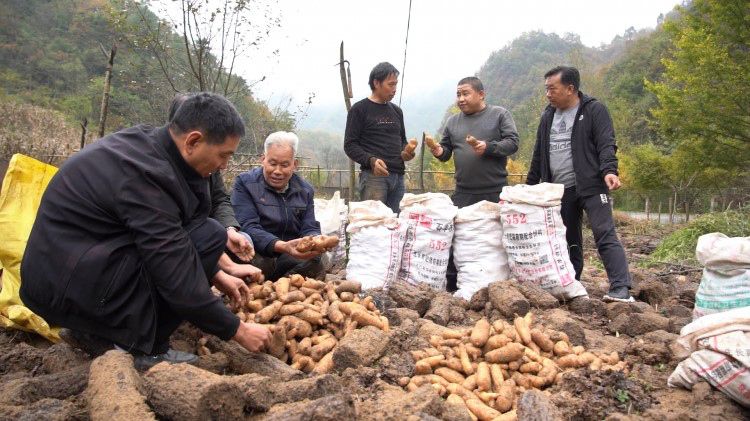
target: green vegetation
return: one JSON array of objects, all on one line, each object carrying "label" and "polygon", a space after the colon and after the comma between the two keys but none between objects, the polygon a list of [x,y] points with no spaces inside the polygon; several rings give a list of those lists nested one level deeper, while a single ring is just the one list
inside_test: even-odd
[{"label": "green vegetation", "polygon": [[[176,92],[194,91],[202,87],[226,93],[247,121],[253,122],[247,137],[253,141],[242,143],[243,152],[256,152],[258,143],[273,130],[290,130],[294,124],[294,116],[284,110],[270,110],[266,104],[255,100],[249,84],[243,79],[230,73],[229,67],[204,50],[200,52],[202,59],[202,74],[211,76],[219,82],[214,87],[196,81],[193,75],[178,68],[165,75],[153,45],[148,42],[150,34],[144,21],[156,26],[161,25],[161,34],[174,41],[178,34],[164,28],[174,28],[160,20],[150,11],[130,0],[7,0],[0,9],[0,98],[18,105],[27,104],[51,110],[60,115],[77,134],[72,139],[76,145],[80,136],[80,122],[88,120],[89,142],[97,129],[104,76],[107,58],[102,52],[117,43],[118,49],[114,64],[106,132],[140,123],[161,124],[165,121],[167,106]],[[187,62],[187,52],[178,49],[170,52],[169,58],[174,64]],[[254,2],[235,0],[227,3],[247,5]],[[46,139],[28,138],[35,144],[42,144]],[[47,159],[39,149],[28,147],[37,151],[37,158]],[[0,160],[8,158],[5,148]],[[13,127],[5,127],[3,133],[8,133]],[[231,90],[224,89],[231,80]],[[7,121],[8,114],[3,114],[3,119]]]},{"label": "green vegetation", "polygon": [[[750,73],[750,3],[743,0],[693,0],[660,17],[654,30],[637,31],[630,29],[607,45],[596,48],[585,47],[574,34],[559,35],[534,32],[525,34],[491,55],[478,73],[485,85],[489,102],[512,110],[521,139],[520,150],[513,159],[522,164],[530,163],[540,113],[547,104],[543,90],[543,73],[557,65],[574,65],[582,72],[582,91],[597,98],[610,108],[619,147],[620,173],[625,187],[615,194],[615,203],[642,211],[645,199],[650,197],[653,211],[658,200],[663,203],[665,213],[670,197],[680,211],[708,210],[708,198],[696,203],[696,195],[707,196],[725,188],[750,188]],[[742,193],[736,193],[729,200],[742,200]]]},{"label": "green vegetation", "polygon": [[703,139],[720,144],[737,152],[747,151],[750,141],[750,54],[748,47],[750,43],[750,3],[743,0],[694,0],[689,6],[681,9],[683,18],[666,24],[665,29],[670,36],[673,44],[670,55],[662,59],[665,69],[663,81],[649,82],[646,86],[658,96],[659,104],[652,112],[659,123],[659,129],[667,139]]},{"label": "green vegetation", "polygon": [[[750,30],[750,3],[744,0],[693,0],[658,19],[656,29],[637,31],[631,28],[600,47],[586,47],[575,34],[526,33],[490,55],[477,74],[485,84],[488,102],[511,109],[522,141],[509,169],[513,173],[525,173],[532,154],[540,114],[547,104],[543,89],[543,73],[558,64],[574,65],[581,70],[583,92],[596,97],[610,108],[617,136],[624,188],[615,194],[615,203],[640,210],[648,197],[653,211],[659,202],[666,214],[670,197],[677,209],[699,210],[693,200],[697,191],[706,196],[726,187],[750,188]],[[5,0],[0,11],[0,100],[8,104],[3,111],[3,139],[23,139],[25,133],[10,115],[17,107],[33,106],[35,115],[46,109],[55,116],[47,121],[65,121],[64,145],[78,145],[82,120],[88,120],[89,142],[97,129],[106,59],[102,52],[117,42],[107,132],[138,123],[162,124],[173,93],[209,89],[227,94],[249,123],[249,133],[239,152],[258,153],[265,135],[276,130],[292,130],[295,125],[295,114],[283,109],[272,109],[253,97],[252,82],[239,77],[233,59],[239,54],[252,56],[258,43],[264,43],[267,33],[281,26],[270,0],[201,0],[188,10],[190,25],[217,28],[221,17],[237,23],[239,44],[228,42],[223,54],[211,55],[218,49],[209,47],[235,32],[224,30],[201,41],[180,25],[181,19],[160,19],[153,11],[170,0],[139,2],[132,0]],[[340,169],[349,168],[342,150],[342,128],[334,134],[313,131],[301,134],[303,165]],[[426,174],[425,185],[428,189],[450,189],[453,185],[452,176]],[[453,162],[440,163],[427,153],[424,162],[425,170],[452,170]],[[44,160],[43,139],[32,133],[30,150]],[[720,195],[723,202],[745,201],[743,192]],[[230,6],[215,13],[205,5],[216,2]],[[407,163],[410,170],[419,169],[419,159]],[[56,154],[63,146],[55,144],[46,154]],[[0,160],[5,159],[11,148],[5,147]],[[452,106],[445,116],[458,111]]]},{"label": "green vegetation", "polygon": [[624,404],[630,401],[630,397],[628,391],[624,389],[616,389],[615,392],[615,397],[620,403]]},{"label": "green vegetation", "polygon": [[313,130],[303,130],[298,132],[300,140],[300,149],[298,154],[301,158],[300,165],[305,166],[312,166],[319,165],[324,169],[349,169],[349,159],[345,154],[343,148],[343,137],[332,132]]},{"label": "green vegetation", "polygon": [[694,265],[698,265],[695,255],[695,251],[698,238],[702,235],[714,232],[720,232],[730,237],[750,236],[750,208],[744,208],[739,210],[706,214],[697,218],[689,223],[683,228],[677,230],[665,238],[651,255],[651,262],[675,262]]},{"label": "green vegetation", "polygon": [[[650,67],[659,68],[657,53],[644,53],[644,44],[652,48],[654,34],[646,31],[637,32],[631,28],[622,36],[616,37],[610,44],[597,48],[584,46],[576,34],[559,35],[534,32],[524,34],[502,49],[492,53],[478,73],[485,86],[488,102],[508,108],[513,114],[521,139],[520,149],[515,158],[522,163],[530,162],[541,112],[548,105],[544,96],[543,77],[544,73],[555,66],[564,64],[576,66],[582,73],[582,90],[586,93],[602,99],[611,106],[609,99],[619,99],[619,106],[628,113],[613,113],[617,132],[627,131],[635,120],[645,120],[647,109],[654,104],[646,100],[640,107],[640,115],[633,107],[634,102],[643,101],[643,72]],[[656,61],[656,65],[644,66],[644,62]]]}]

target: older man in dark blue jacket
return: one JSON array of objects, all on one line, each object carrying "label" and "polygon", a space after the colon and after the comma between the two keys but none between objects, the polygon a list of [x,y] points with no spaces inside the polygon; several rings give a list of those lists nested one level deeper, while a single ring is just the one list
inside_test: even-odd
[{"label": "older man in dark blue jacket", "polygon": [[238,176],[235,182],[232,198],[232,203],[242,231],[250,234],[256,249],[256,256],[251,263],[260,268],[267,279],[274,280],[291,273],[298,273],[305,276],[316,277],[324,274],[319,251],[301,253],[296,250],[297,244],[302,237],[320,235],[320,224],[315,220],[313,187],[295,173],[298,163],[295,157],[299,140],[295,133],[283,132],[274,132],[265,140],[262,167],[251,170]]}]

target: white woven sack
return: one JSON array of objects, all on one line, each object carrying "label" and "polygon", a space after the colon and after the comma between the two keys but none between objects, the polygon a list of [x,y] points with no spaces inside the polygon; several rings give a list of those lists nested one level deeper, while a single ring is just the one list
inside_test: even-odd
[{"label": "white woven sack", "polygon": [[690,390],[695,383],[703,379],[745,407],[750,407],[750,307],[744,307],[702,317],[683,327],[680,338],[675,342],[675,356],[686,359],[680,362],[668,379],[668,386],[673,387],[680,386]]},{"label": "white woven sack", "polygon": [[721,233],[710,233],[699,237],[696,248],[696,256],[699,262],[705,266],[700,284],[696,293],[693,320],[703,316],[742,307],[750,307],[750,237],[729,237]]},{"label": "white woven sack", "polygon": [[560,202],[564,189],[560,184],[543,183],[535,186],[527,186],[521,185],[504,187],[500,196],[501,220],[503,231],[503,241],[512,274],[520,282],[535,283],[559,299],[569,299],[580,296],[587,296],[587,292],[581,283],[575,279],[575,271],[570,261],[565,234],[566,230],[560,214]]},{"label": "white woven sack", "polygon": [[555,183],[542,183],[534,185],[519,184],[511,186],[505,186],[502,190],[500,200],[521,204],[526,204],[546,207],[555,206],[559,206],[564,192],[564,185]]},{"label": "white woven sack", "polygon": [[480,289],[495,281],[509,279],[510,269],[508,265],[508,258],[502,243],[502,232],[500,208],[500,204],[487,201],[482,201],[473,205],[458,209],[455,221],[455,229],[452,246],[454,263],[457,270],[457,290],[454,295],[469,300]]},{"label": "white woven sack", "polygon": [[325,235],[335,235],[340,239],[339,244],[334,250],[325,253],[327,259],[322,259],[325,263],[325,269],[327,270],[339,263],[344,261],[346,256],[346,225],[348,213],[348,209],[344,200],[340,198],[340,192],[336,191],[331,199],[327,200],[318,198],[314,199],[315,211],[315,217],[321,226],[321,233]]},{"label": "white woven sack", "polygon": [[447,195],[440,193],[426,193],[417,195],[406,193],[400,203],[400,209],[399,220],[406,229],[399,280],[405,281],[412,284],[424,283],[437,290],[444,290],[446,285],[446,274],[449,256],[454,230],[454,218],[458,209]]},{"label": "white woven sack", "polygon": [[360,282],[363,289],[381,288],[387,288],[389,284],[396,280],[400,266],[403,243],[404,230],[392,210],[381,202],[371,201],[351,202],[349,206],[349,224],[346,230],[349,235],[349,256],[346,269],[346,279]]}]

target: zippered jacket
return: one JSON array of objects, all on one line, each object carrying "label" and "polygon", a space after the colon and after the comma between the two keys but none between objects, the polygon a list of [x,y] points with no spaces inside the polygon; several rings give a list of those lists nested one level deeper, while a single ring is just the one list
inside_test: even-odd
[{"label": "zippered jacket", "polygon": [[310,235],[320,235],[320,224],[315,220],[314,205],[314,190],[312,186],[296,174],[292,175],[287,190],[281,194],[266,183],[261,167],[238,175],[235,181],[231,201],[238,221],[242,231],[250,235],[258,253],[266,257],[276,257],[280,255],[273,250],[275,242],[279,240],[287,241]]},{"label": "zippered jacket", "polygon": [[[618,161],[616,157],[617,148],[612,120],[606,106],[594,98],[586,95],[579,91],[580,101],[578,111],[575,117],[571,138],[572,160],[576,183],[576,191],[578,195],[583,197],[598,194],[607,194],[609,191],[604,181],[604,176],[608,174],[618,174]],[[531,185],[543,182],[551,182],[552,178],[550,163],[549,142],[551,127],[555,111],[555,107],[548,105],[542,115],[537,131],[536,142],[530,168],[527,175],[526,183]]]}]

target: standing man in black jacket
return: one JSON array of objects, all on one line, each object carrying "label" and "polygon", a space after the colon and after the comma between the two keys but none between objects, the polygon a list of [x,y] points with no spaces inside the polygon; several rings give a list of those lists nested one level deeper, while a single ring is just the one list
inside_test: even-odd
[{"label": "standing man in black jacket", "polygon": [[609,292],[603,297],[605,301],[633,302],[629,290],[631,283],[625,252],[616,234],[612,215],[611,200],[608,192],[618,189],[621,185],[619,178],[614,129],[608,110],[603,104],[579,91],[580,77],[577,68],[558,66],[545,74],[546,96],[550,104],[544,111],[537,132],[536,143],[530,168],[527,177],[527,184],[546,182],[564,184],[565,188],[561,206],[561,216],[566,229],[566,236],[571,262],[576,272],[576,278],[580,280],[583,267],[582,232],[582,212],[585,210],[591,225],[598,251],[606,270],[610,284]]},{"label": "standing man in black jacket", "polygon": [[369,76],[370,96],[354,104],[348,114],[345,131],[344,150],[349,158],[361,165],[361,171],[359,181],[360,200],[378,200],[384,203],[396,213],[399,213],[399,204],[405,192],[404,182],[405,162],[414,158],[415,154],[412,149],[405,149],[407,142],[402,109],[390,102],[394,98],[397,88],[399,71],[390,63],[384,62],[374,66]]},{"label": "standing man in black jacket", "polygon": [[165,127],[136,126],[104,137],[67,160],[50,182],[43,196],[25,251],[21,266],[22,284],[19,294],[26,305],[52,325],[64,327],[60,336],[94,356],[114,347],[133,353],[136,367],[144,369],[160,362],[189,362],[197,359],[194,355],[169,349],[169,336],[184,319],[206,332],[226,340],[233,339],[250,351],[259,351],[270,339],[270,332],[262,326],[241,322],[211,291],[212,285],[236,300],[247,299],[249,291],[237,270],[249,265],[225,265],[220,261],[227,239],[226,229],[209,216],[211,205],[208,181],[211,174],[224,168],[244,135],[244,123],[232,104],[219,94],[200,93],[191,96],[179,107],[171,123]]}]

